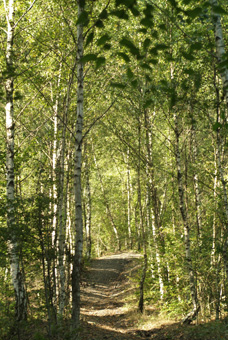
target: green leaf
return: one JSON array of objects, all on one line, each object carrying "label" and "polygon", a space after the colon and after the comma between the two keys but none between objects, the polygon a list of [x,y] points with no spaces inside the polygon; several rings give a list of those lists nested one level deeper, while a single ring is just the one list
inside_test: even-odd
[{"label": "green leaf", "polygon": [[172,55],[172,53],[166,52],[166,56],[165,54],[166,60],[172,62],[170,61],[175,61],[175,59]]},{"label": "green leaf", "polygon": [[162,79],[160,82],[162,87],[166,88],[167,90],[169,88],[169,84],[167,80],[166,79]]},{"label": "green leaf", "polygon": [[144,51],[146,51],[150,45],[151,44],[151,40],[148,38],[146,38],[143,43],[143,47]]},{"label": "green leaf", "polygon": [[100,19],[98,19],[95,24],[96,27],[99,28],[103,28],[104,26],[103,21]]},{"label": "green leaf", "polygon": [[175,8],[177,8],[177,4],[176,0],[168,0],[169,3]]},{"label": "green leaf", "polygon": [[147,74],[145,76],[147,82],[151,82],[152,81],[151,77]]},{"label": "green leaf", "polygon": [[108,15],[107,10],[105,9],[99,14],[99,18],[102,19],[107,19]]},{"label": "green leaf", "polygon": [[118,56],[122,57],[122,60],[123,58],[126,63],[130,62],[130,59],[128,55],[122,52],[118,52],[117,55],[120,55]]},{"label": "green leaf", "polygon": [[156,47],[154,47],[150,49],[149,52],[151,54],[157,56],[158,55],[158,51]]},{"label": "green leaf", "polygon": [[195,73],[195,71],[193,69],[189,68],[186,69],[185,68],[183,72],[188,75],[194,75]]},{"label": "green leaf", "polygon": [[183,2],[182,0],[183,4],[187,5],[191,3],[193,1],[191,0],[183,0]]},{"label": "green leaf", "polygon": [[157,26],[161,29],[161,30],[166,31],[167,29],[165,24],[161,24]]},{"label": "green leaf", "polygon": [[14,96],[14,100],[19,100],[23,98],[23,96],[19,91],[15,91]]},{"label": "green leaf", "polygon": [[214,13],[217,14],[224,15],[228,15],[228,13],[225,9],[220,6],[213,6],[212,8]]},{"label": "green leaf", "polygon": [[156,39],[158,39],[158,31],[154,30],[152,34],[152,37]]},{"label": "green leaf", "polygon": [[154,9],[154,6],[150,4],[148,4],[147,2],[146,7],[143,11],[144,15],[149,18],[152,18],[152,13]]},{"label": "green leaf", "polygon": [[224,68],[224,67],[228,67],[228,59],[224,60],[220,62],[219,63],[218,67],[220,70]]},{"label": "green leaf", "polygon": [[197,73],[194,80],[194,85],[197,92],[200,88],[202,83],[202,79],[201,74]]},{"label": "green leaf", "polygon": [[156,49],[161,50],[165,50],[169,48],[169,46],[165,44],[156,44]]},{"label": "green leaf", "polygon": [[134,76],[134,75],[130,68],[128,66],[127,71],[127,75],[128,79],[132,79]]},{"label": "green leaf", "polygon": [[191,50],[201,50],[202,48],[202,43],[198,42],[196,42],[191,45]]},{"label": "green leaf", "polygon": [[132,12],[133,16],[137,17],[140,16],[140,13],[136,7],[132,6],[131,8],[130,6],[130,11]]},{"label": "green leaf", "polygon": [[106,61],[105,57],[98,57],[96,60],[96,69],[97,69],[103,65],[103,63],[104,65]]},{"label": "green leaf", "polygon": [[198,7],[194,8],[195,9],[185,11],[185,14],[189,17],[193,19],[201,15],[202,13],[202,9],[201,7]]},{"label": "green leaf", "polygon": [[159,62],[158,61],[157,59],[152,59],[152,58],[148,60],[148,63],[155,65]]},{"label": "green leaf", "polygon": [[133,6],[136,2],[136,0],[116,0],[115,3],[116,7],[121,6],[119,5],[124,5],[129,8]]},{"label": "green leaf", "polygon": [[98,39],[97,41],[97,45],[100,46],[104,44],[111,39],[110,38],[110,37],[107,33],[105,34]]},{"label": "green leaf", "polygon": [[149,107],[153,102],[153,100],[151,99],[150,99],[146,100],[146,101],[143,106],[144,106],[145,109]]},{"label": "green leaf", "polygon": [[96,61],[97,59],[97,55],[95,54],[86,54],[88,55],[84,55],[80,60],[80,62],[84,63],[92,61]]},{"label": "green leaf", "polygon": [[81,7],[84,7],[85,5],[85,0],[79,0],[79,3]]},{"label": "green leaf", "polygon": [[138,48],[133,44],[133,42],[126,38],[122,38],[120,42],[120,46],[121,45],[129,49],[131,54],[135,56],[140,57],[140,53]]},{"label": "green leaf", "polygon": [[122,9],[120,10],[115,10],[111,12],[111,15],[113,15],[119,18],[119,19],[128,20],[129,18],[128,13],[127,15],[126,10]]},{"label": "green leaf", "polygon": [[[224,111],[221,111],[220,114],[221,119],[225,120],[226,115]],[[228,124],[225,124],[226,129],[228,127],[226,125]]]},{"label": "green leaf", "polygon": [[217,121],[214,125],[213,123],[212,129],[213,127],[213,131],[218,131],[222,126],[222,124],[218,122]]},{"label": "green leaf", "polygon": [[170,108],[172,109],[175,105],[177,101],[177,98],[175,90],[173,90],[171,94],[170,101]]},{"label": "green leaf", "polygon": [[135,88],[137,87],[138,83],[139,82],[135,79],[136,80],[131,81],[131,85]]},{"label": "green leaf", "polygon": [[94,32],[91,32],[88,36],[85,43],[85,47],[87,47],[93,40],[94,36]]},{"label": "green leaf", "polygon": [[144,69],[151,71],[152,69],[148,63],[141,63],[140,66]]},{"label": "green leaf", "polygon": [[183,50],[182,54],[183,56],[186,60],[193,61],[194,60],[194,56],[190,53],[185,52]]},{"label": "green leaf", "polygon": [[140,22],[140,24],[146,27],[153,27],[153,23],[151,19],[147,17],[143,18]]},{"label": "green leaf", "polygon": [[106,50],[110,50],[112,46],[110,45],[112,44],[107,43],[103,45],[103,48]]},{"label": "green leaf", "polygon": [[123,89],[127,86],[121,83],[115,82],[111,82],[110,85],[112,87],[120,89]]},{"label": "green leaf", "polygon": [[137,32],[140,32],[144,34],[148,33],[147,32],[147,29],[146,28],[142,28],[137,30],[139,31]]},{"label": "green leaf", "polygon": [[79,24],[86,25],[87,25],[89,20],[88,19],[88,12],[84,11],[80,14],[80,15],[78,19],[76,24],[79,25]]}]

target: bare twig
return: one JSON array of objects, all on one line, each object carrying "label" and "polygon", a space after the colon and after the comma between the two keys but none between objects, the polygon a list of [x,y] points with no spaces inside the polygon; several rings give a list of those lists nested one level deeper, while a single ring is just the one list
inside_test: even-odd
[{"label": "bare twig", "polygon": [[30,6],[19,19],[14,26],[14,28],[16,28],[18,24],[26,15],[33,7],[35,3],[37,0],[34,0],[32,4]]}]

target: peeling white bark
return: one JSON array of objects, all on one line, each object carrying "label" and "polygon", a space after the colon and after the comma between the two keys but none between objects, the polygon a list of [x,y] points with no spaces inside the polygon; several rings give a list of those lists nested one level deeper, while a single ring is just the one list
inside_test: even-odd
[{"label": "peeling white bark", "polygon": [[90,179],[90,172],[88,158],[87,150],[86,145],[87,145],[85,142],[84,146],[84,150],[85,168],[85,179],[86,183],[85,188],[85,222],[86,242],[86,255],[89,260],[91,257],[92,244],[91,231],[91,198]]},{"label": "peeling white bark", "polygon": [[[74,184],[75,206],[75,251],[73,267],[72,280],[72,326],[75,331],[75,339],[78,339],[78,333],[77,331],[80,325],[80,283],[82,259],[83,243],[83,227],[82,206],[81,183],[82,154],[82,140],[83,122],[84,114],[83,110],[84,90],[84,75],[83,62],[80,61],[83,56],[83,25],[78,23],[77,28],[77,109],[76,132],[75,150],[74,171]],[[78,19],[84,10],[84,1],[78,0]]]},{"label": "peeling white bark", "polygon": [[[212,17],[214,25],[214,31],[216,48],[218,63],[219,64],[224,61],[224,58],[226,53],[225,48],[225,44],[223,36],[223,33],[220,14],[213,12],[213,7],[219,6],[217,0],[211,0],[212,10]],[[222,78],[223,92],[227,107],[228,107],[228,70],[227,66],[225,66],[220,70],[221,78]]]},{"label": "peeling white bark", "polygon": [[[228,199],[226,183],[224,176],[224,169],[222,165],[221,158],[221,138],[219,128],[217,131],[217,141],[216,152],[217,164],[218,170],[222,185],[223,193],[223,199],[224,205],[226,230],[225,232],[223,253],[226,276],[228,279],[228,258],[227,254],[228,244],[228,235],[227,237],[228,229]],[[213,11],[213,7],[218,5],[217,0],[211,0],[212,10],[212,18],[214,25],[214,30],[216,49],[218,64],[219,66],[223,62],[226,54],[225,47],[225,42],[223,37],[223,33],[221,21],[221,16]],[[226,104],[228,110],[228,69],[226,65],[220,68],[221,79],[222,78],[223,94]],[[219,122],[219,112],[217,112],[218,118]]]},{"label": "peeling white bark", "polygon": [[6,63],[7,78],[5,83],[6,99],[5,114],[6,112],[6,139],[7,143],[6,156],[6,174],[7,184],[6,188],[7,200],[7,224],[10,237],[8,244],[8,249],[10,257],[11,276],[14,289],[15,292],[16,304],[15,312],[17,321],[25,320],[27,317],[27,303],[25,286],[23,281],[23,277],[21,272],[19,263],[18,246],[16,238],[15,207],[14,209],[15,199],[14,167],[14,134],[15,130],[13,101],[14,81],[13,70],[14,72],[13,53],[14,27],[14,0],[8,0],[8,7],[4,1],[8,26],[7,31]]}]

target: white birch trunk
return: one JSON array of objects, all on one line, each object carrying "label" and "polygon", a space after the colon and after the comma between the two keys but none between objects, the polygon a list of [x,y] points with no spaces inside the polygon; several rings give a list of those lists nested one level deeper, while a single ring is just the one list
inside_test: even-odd
[{"label": "white birch trunk", "polygon": [[197,229],[199,246],[201,246],[202,240],[202,226],[201,209],[201,205],[200,192],[198,174],[196,169],[195,169],[198,157],[197,153],[196,136],[195,126],[193,122],[192,125],[192,149],[193,159],[194,169],[193,178],[195,194],[196,215]]},{"label": "white birch trunk", "polygon": [[214,202],[214,210],[213,217],[212,234],[212,243],[211,260],[211,264],[214,265],[215,265],[216,261],[216,255],[215,257],[216,249],[216,240],[217,236],[216,227],[216,219],[217,201],[216,203],[217,191],[217,163],[216,158],[217,160],[216,149],[218,148],[215,148],[215,159],[214,163],[215,165],[214,182],[213,194]]},{"label": "white birch trunk", "polygon": [[[54,139],[53,143],[52,166],[52,179],[53,183],[52,190],[52,194],[50,191],[50,199],[53,198],[53,203],[52,207],[53,211],[52,232],[52,246],[53,250],[57,249],[57,241],[58,229],[57,231],[58,225],[57,213],[58,211],[58,199],[57,176],[58,153],[58,113],[59,95],[57,95],[56,101],[53,107],[54,115],[53,119],[54,127]],[[57,267],[56,259],[54,257],[53,262],[53,277],[54,285],[53,294],[54,302],[56,302],[59,294],[59,287]],[[57,90],[60,86],[61,74],[61,65],[60,68],[57,84]],[[52,83],[51,85],[51,96],[53,102]]]},{"label": "white birch trunk", "polygon": [[[213,8],[214,6],[218,6],[218,4],[217,0],[211,0],[212,10],[212,17],[214,25],[214,30],[215,40],[217,55],[218,63],[220,64],[224,59],[226,51],[225,50],[225,41],[224,43],[223,33],[220,14],[215,13],[213,12]],[[223,88],[223,92],[227,107],[228,107],[228,70],[227,66],[224,66],[221,71],[222,82]]]},{"label": "white birch trunk", "polygon": [[[228,279],[228,258],[227,254],[228,244],[228,239],[227,235],[228,231],[228,203],[226,183],[224,176],[224,171],[221,160],[221,153],[220,151],[221,147],[221,143],[220,132],[218,128],[217,133],[217,150],[216,150],[218,170],[222,184],[223,192],[223,197],[225,216],[225,221],[226,227],[224,241],[224,250],[223,248],[224,256],[224,261],[226,276]],[[226,54],[221,21],[221,15],[213,12],[213,6],[218,6],[217,0],[211,0],[212,10],[212,17],[214,25],[214,29],[216,49],[217,54],[218,64],[224,61],[225,54]],[[228,110],[228,70],[227,66],[223,66],[220,72],[222,80],[223,92],[227,108]],[[219,114],[217,111],[217,116]],[[219,115],[218,119],[219,121]]]},{"label": "white birch trunk", "polygon": [[6,152],[6,174],[7,184],[6,188],[7,200],[7,225],[10,238],[8,244],[8,248],[10,259],[11,276],[14,289],[16,302],[15,311],[16,320],[19,321],[27,319],[27,306],[26,291],[19,263],[18,245],[16,238],[15,207],[14,208],[15,201],[15,194],[14,171],[14,133],[15,131],[13,101],[14,81],[13,70],[14,72],[13,53],[14,27],[14,0],[8,0],[8,7],[4,1],[5,6],[7,22],[8,25],[7,30],[6,64],[7,77],[5,85],[6,97],[6,104],[5,108],[6,118],[6,143],[7,147]]},{"label": "white birch trunk", "polygon": [[[141,161],[139,156],[138,160],[137,171],[138,196],[139,216],[140,222],[139,222],[142,239],[143,253],[144,258],[143,262],[143,266],[140,281],[140,291],[139,302],[138,307],[139,305],[139,311],[142,313],[144,309],[144,287],[147,271],[148,264],[147,257],[147,241],[143,217],[142,197],[141,184]],[[138,153],[140,156],[141,152],[141,122],[139,117],[138,119]]]},{"label": "white birch trunk", "polygon": [[[74,338],[78,340],[79,336],[78,332],[80,324],[80,283],[82,259],[83,243],[83,228],[81,182],[82,156],[82,139],[83,121],[84,115],[83,111],[84,89],[84,75],[83,62],[80,61],[83,56],[83,25],[78,23],[77,28],[77,112],[76,131],[74,171],[74,184],[75,206],[75,251],[72,276],[72,327],[74,331]],[[78,0],[78,19],[84,10],[84,1]]]},{"label": "white birch trunk", "polygon": [[68,115],[70,103],[70,94],[73,83],[74,77],[74,73],[77,63],[75,62],[73,66],[72,71],[69,78],[66,97],[66,102],[64,110],[63,121],[61,125],[62,127],[62,133],[60,146],[59,151],[59,191],[58,214],[58,222],[59,226],[58,231],[59,231],[58,242],[58,249],[59,253],[58,256],[59,278],[60,287],[59,290],[59,316],[62,317],[64,312],[66,295],[65,288],[65,282],[66,278],[64,258],[65,256],[66,228],[66,207],[67,203],[65,203],[65,210],[64,207],[64,197],[66,202],[68,198],[68,192],[69,175],[65,186],[65,160],[66,138],[66,132],[68,120]]},{"label": "white birch trunk", "polygon": [[159,287],[160,295],[160,299],[163,300],[164,296],[164,284],[162,274],[161,257],[160,250],[159,252],[158,240],[157,229],[155,225],[154,216],[152,216],[152,229],[153,237],[155,248],[155,256],[157,265],[158,273]]},{"label": "white birch trunk", "polygon": [[91,231],[91,198],[90,179],[90,172],[88,159],[87,148],[86,149],[87,144],[85,142],[84,147],[85,145],[84,149],[85,169],[85,182],[86,180],[85,189],[85,222],[86,242],[86,256],[89,260],[91,257],[92,244]]},{"label": "white birch trunk", "polygon": [[159,220],[159,216],[161,209],[159,209],[158,205],[157,191],[155,186],[154,175],[153,159],[152,158],[153,150],[152,137],[151,132],[149,129],[150,124],[149,123],[150,119],[148,116],[147,110],[144,110],[144,115],[146,134],[147,159],[148,163],[147,175],[148,179],[148,191],[150,196],[149,201],[151,202],[152,206],[150,213],[152,217],[150,222],[152,227],[153,243],[154,243],[155,257],[156,262],[158,271],[159,287],[160,295],[160,299],[163,300],[164,296],[164,282],[162,272],[162,265],[161,261],[162,255],[159,247],[160,243],[159,231],[160,225]]}]

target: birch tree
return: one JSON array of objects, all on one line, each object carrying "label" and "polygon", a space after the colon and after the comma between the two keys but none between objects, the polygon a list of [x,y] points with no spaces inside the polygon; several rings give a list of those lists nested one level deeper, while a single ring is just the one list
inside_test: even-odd
[{"label": "birch tree", "polygon": [[[215,38],[216,52],[217,60],[220,71],[222,82],[223,95],[225,100],[226,106],[226,112],[228,109],[228,67],[222,64],[224,63],[226,57],[225,42],[223,36],[223,32],[220,14],[216,13],[215,9],[218,8],[218,4],[217,0],[211,0],[212,10],[212,18],[214,26],[214,34]],[[228,235],[227,237],[228,229],[228,199],[226,182],[224,174],[224,170],[222,164],[221,150],[222,144],[221,136],[220,131],[221,124],[220,111],[219,107],[217,105],[217,124],[218,124],[216,141],[217,140],[216,154],[218,171],[222,185],[223,193],[223,200],[225,215],[225,228],[224,245],[223,254],[224,262],[225,266],[226,278],[228,278],[228,259],[227,255],[228,243]],[[219,95],[217,91],[217,98]],[[217,101],[218,104],[218,98]]]},{"label": "birch tree", "polygon": [[[83,121],[84,115],[83,111],[84,91],[84,71],[82,58],[83,56],[83,24],[78,22],[77,29],[77,107],[75,139],[74,183],[75,209],[75,251],[72,276],[72,326],[75,339],[78,339],[79,335],[78,333],[80,322],[80,283],[82,259],[83,241],[83,229],[82,206],[81,181],[82,157],[82,141]],[[82,0],[78,0],[77,4],[78,6],[78,21],[84,12],[85,2]]]},{"label": "birch tree", "polygon": [[6,65],[6,78],[5,82],[6,102],[5,108],[6,118],[6,170],[7,184],[6,188],[7,202],[7,224],[10,237],[8,243],[8,247],[10,258],[11,275],[14,289],[16,302],[15,311],[16,320],[19,321],[27,319],[27,304],[26,291],[23,277],[20,266],[19,251],[19,246],[17,238],[17,227],[15,205],[15,182],[14,159],[14,137],[15,133],[14,110],[14,102],[13,98],[14,90],[14,71],[16,67],[14,60],[13,53],[15,29],[14,16],[14,0],[9,0],[8,3],[4,1],[7,24]]},{"label": "birch tree", "polygon": [[183,323],[191,323],[197,315],[199,311],[199,306],[198,302],[196,285],[194,273],[192,263],[191,246],[190,237],[190,228],[187,214],[187,210],[185,200],[185,194],[183,182],[183,175],[181,166],[181,162],[180,143],[179,145],[180,137],[180,125],[179,121],[180,117],[175,113],[175,127],[176,145],[175,154],[176,158],[177,176],[178,187],[179,197],[179,205],[182,218],[184,226],[185,248],[185,252],[186,264],[188,272],[192,303],[193,305],[193,311],[188,314]]}]

